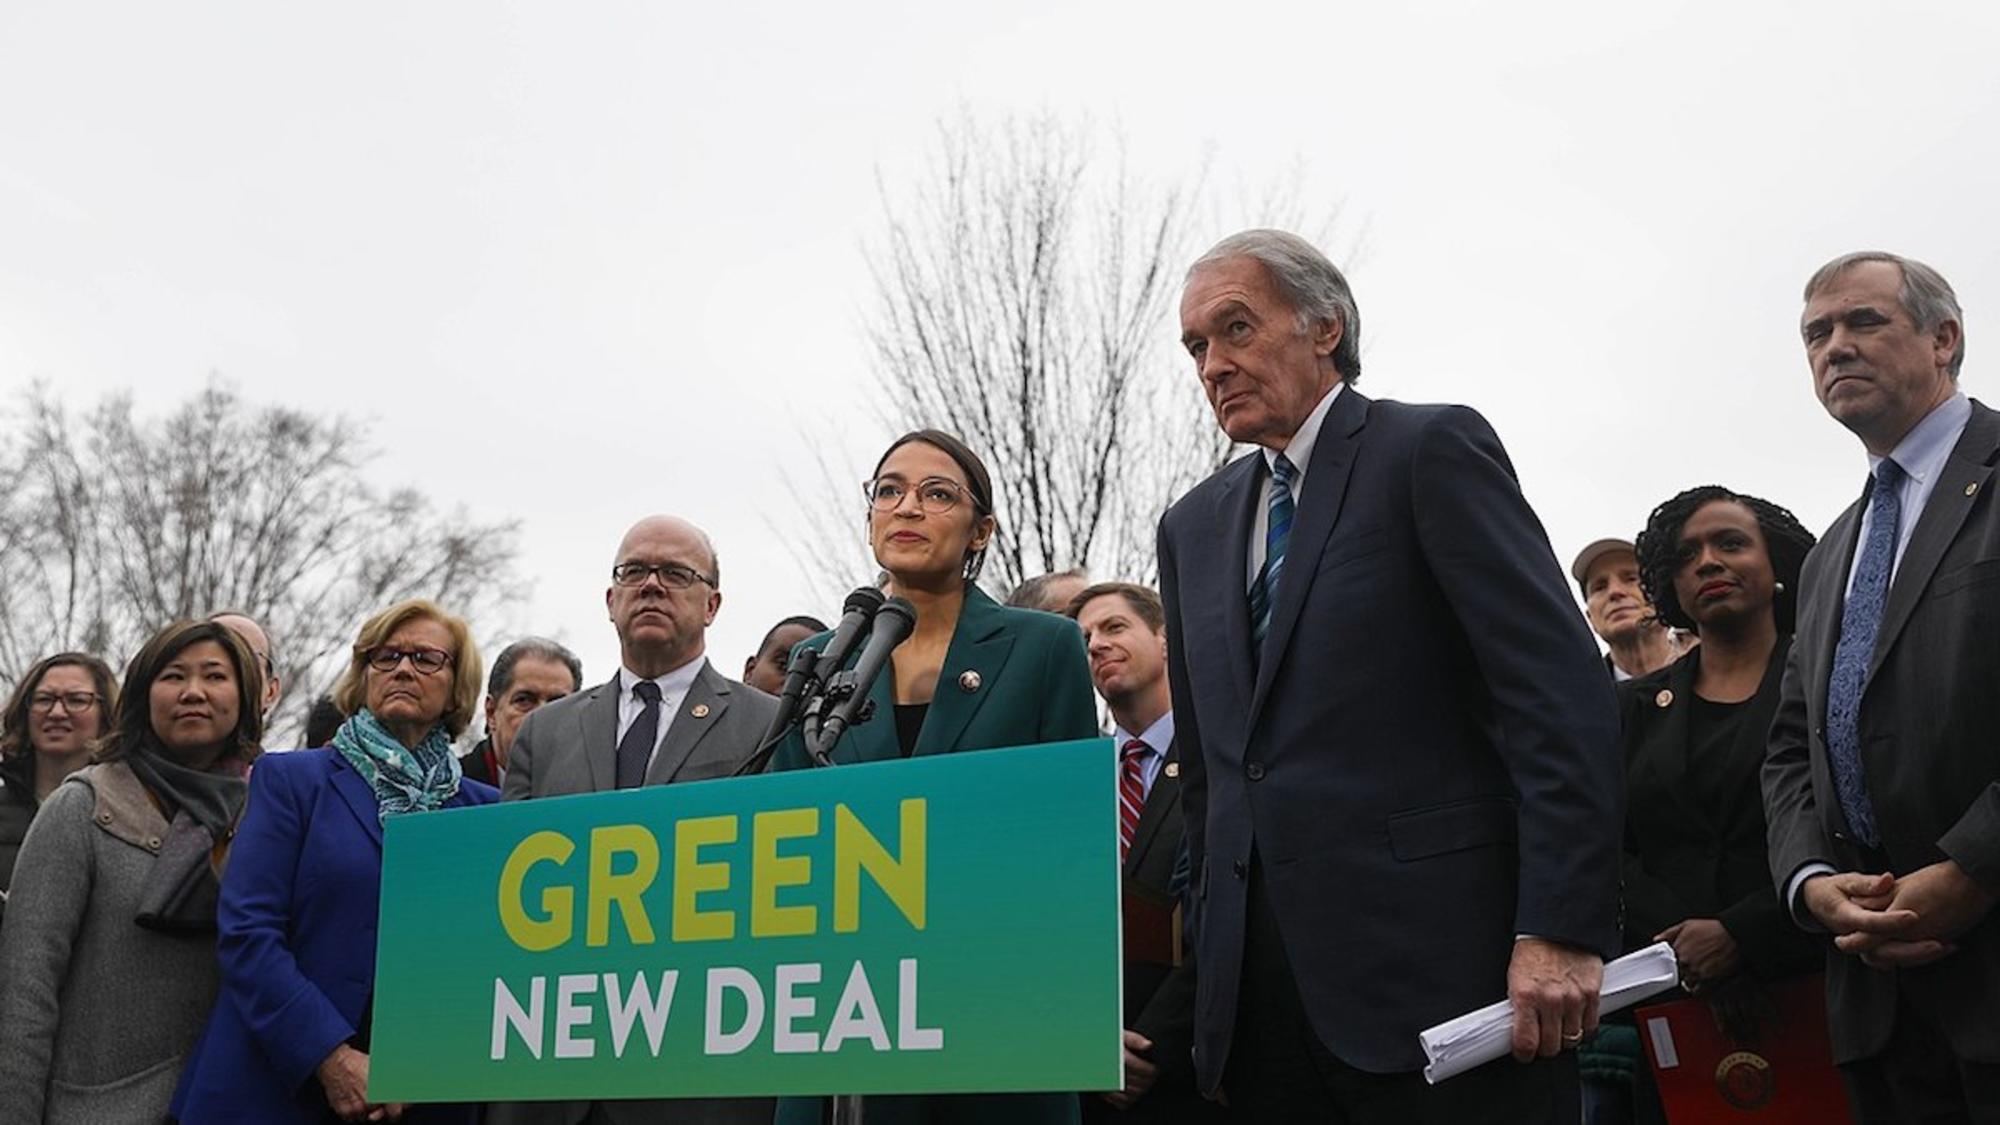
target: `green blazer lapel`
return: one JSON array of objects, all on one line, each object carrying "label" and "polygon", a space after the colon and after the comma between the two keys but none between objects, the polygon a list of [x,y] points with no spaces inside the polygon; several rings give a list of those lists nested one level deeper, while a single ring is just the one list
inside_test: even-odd
[{"label": "green blazer lapel", "polygon": [[868,720],[850,727],[842,736],[834,751],[835,762],[846,764],[899,759],[901,755],[894,716],[894,677],[893,664],[884,667],[868,694],[874,710]]},{"label": "green blazer lapel", "polygon": [[961,748],[960,740],[980,707],[992,693],[1011,652],[1015,638],[1007,629],[998,605],[977,588],[970,585],[914,752],[919,755],[949,752]]}]

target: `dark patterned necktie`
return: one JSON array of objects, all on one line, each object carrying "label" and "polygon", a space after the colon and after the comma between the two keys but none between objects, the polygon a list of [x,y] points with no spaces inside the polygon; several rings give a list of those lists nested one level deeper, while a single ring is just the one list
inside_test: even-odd
[{"label": "dark patterned necktie", "polygon": [[1880,840],[1867,787],[1859,745],[1859,710],[1867,673],[1881,625],[1899,538],[1901,466],[1887,457],[1876,466],[1870,500],[1867,538],[1861,545],[1851,587],[1846,598],[1828,687],[1827,740],[1831,772],[1845,818],[1855,838],[1870,848],[1879,846]]},{"label": "dark patterned necktie", "polygon": [[1253,634],[1253,652],[1260,652],[1269,628],[1295,509],[1292,489],[1297,476],[1297,469],[1282,453],[1273,458],[1268,504],[1265,563],[1250,591],[1250,612]]},{"label": "dark patterned necktie", "polygon": [[659,685],[648,679],[634,684],[633,693],[643,702],[643,708],[619,742],[616,759],[616,785],[620,790],[641,786],[657,739],[662,697]]}]

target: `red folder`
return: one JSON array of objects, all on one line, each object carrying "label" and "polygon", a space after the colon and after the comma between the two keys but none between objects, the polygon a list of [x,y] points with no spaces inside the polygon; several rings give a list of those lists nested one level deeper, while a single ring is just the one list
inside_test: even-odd
[{"label": "red folder", "polygon": [[1705,1000],[1687,999],[1635,1009],[1636,1021],[1668,1120],[1676,1125],[1754,1121],[1840,1125],[1852,1122],[1842,1082],[1832,1060],[1826,1019],[1824,977],[1816,973],[1766,986],[1776,1012],[1753,1047],[1737,1044],[1722,1033]]}]

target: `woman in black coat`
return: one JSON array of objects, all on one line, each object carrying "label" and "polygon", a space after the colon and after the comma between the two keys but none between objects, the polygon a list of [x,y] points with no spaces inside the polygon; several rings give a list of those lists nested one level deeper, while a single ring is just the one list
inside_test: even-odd
[{"label": "woman in black coat", "polygon": [[1620,685],[1628,795],[1624,872],[1625,937],[1630,949],[1664,940],[1673,944],[1686,990],[1699,996],[1746,977],[1767,982],[1814,970],[1821,965],[1821,947],[1786,917],[1769,875],[1760,779],[1765,744],[1790,643],[1800,566],[1815,540],[1789,512],[1760,499],[1707,485],[1684,492],[1656,508],[1636,543],[1643,587],[1662,622],[1699,633],[1700,645],[1665,669]]}]

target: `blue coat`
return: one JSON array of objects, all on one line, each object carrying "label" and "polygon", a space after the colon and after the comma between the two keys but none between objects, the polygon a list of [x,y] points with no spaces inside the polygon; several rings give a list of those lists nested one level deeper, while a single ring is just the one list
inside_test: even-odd
[{"label": "blue coat", "polygon": [[[175,1095],[171,1111],[186,1125],[226,1122],[320,1122],[328,1110],[315,1068],[336,1047],[361,1031],[373,987],[383,839],[376,798],[367,783],[336,751],[321,749],[263,756],[252,771],[248,807],[232,844],[218,914],[222,991]],[[476,1106],[418,1107],[405,1121],[476,1122]],[[446,807],[490,804],[499,796],[493,787],[467,780]]]}]

